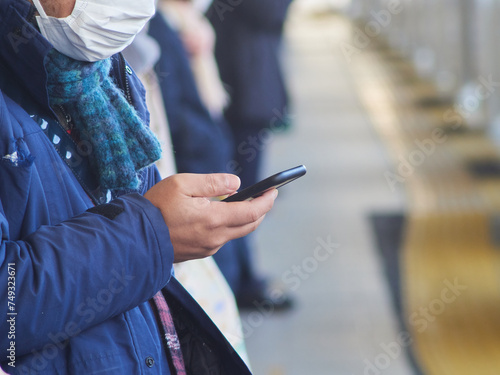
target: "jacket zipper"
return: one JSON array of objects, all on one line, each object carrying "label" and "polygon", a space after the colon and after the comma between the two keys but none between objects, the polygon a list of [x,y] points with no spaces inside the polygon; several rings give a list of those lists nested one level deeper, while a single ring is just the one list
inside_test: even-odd
[{"label": "jacket zipper", "polygon": [[67,113],[62,105],[57,105],[61,114],[65,121],[63,125],[63,126],[68,134],[71,134],[72,128],[73,130],[73,125],[71,115]]},{"label": "jacket zipper", "polygon": [[127,74],[129,74],[130,69],[127,65],[125,59],[121,53],[119,54],[120,58],[120,63],[122,78],[124,86],[124,93],[126,98],[130,105],[132,105],[132,98],[131,94],[130,85]]}]

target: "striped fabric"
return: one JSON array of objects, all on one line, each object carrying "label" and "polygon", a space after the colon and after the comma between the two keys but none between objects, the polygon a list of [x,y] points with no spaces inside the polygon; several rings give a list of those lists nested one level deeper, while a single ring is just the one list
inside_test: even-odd
[{"label": "striped fabric", "polygon": [[178,375],[187,375],[186,371],[179,340],[170,310],[163,295],[160,290],[153,298],[154,303],[157,309],[164,333],[165,340],[168,351],[172,373]]}]

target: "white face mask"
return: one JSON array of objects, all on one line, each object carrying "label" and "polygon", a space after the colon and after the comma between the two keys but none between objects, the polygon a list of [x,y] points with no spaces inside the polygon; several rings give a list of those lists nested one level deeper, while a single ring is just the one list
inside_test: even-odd
[{"label": "white face mask", "polygon": [[42,35],[61,53],[77,60],[88,61],[92,62],[108,58],[114,54],[120,52],[126,47],[131,44],[135,36],[155,13],[154,0],[143,1],[139,0],[77,0],[71,16],[63,18],[56,18],[47,16],[39,0],[32,0],[40,15],[37,20]]}]

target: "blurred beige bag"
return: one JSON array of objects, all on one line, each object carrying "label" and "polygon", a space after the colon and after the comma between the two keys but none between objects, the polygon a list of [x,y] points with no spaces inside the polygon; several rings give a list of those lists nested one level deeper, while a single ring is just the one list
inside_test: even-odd
[{"label": "blurred beige bag", "polygon": [[193,297],[204,309],[245,363],[250,367],[243,336],[241,321],[233,293],[212,257],[180,263],[174,265],[175,275],[179,281],[190,293]]}]

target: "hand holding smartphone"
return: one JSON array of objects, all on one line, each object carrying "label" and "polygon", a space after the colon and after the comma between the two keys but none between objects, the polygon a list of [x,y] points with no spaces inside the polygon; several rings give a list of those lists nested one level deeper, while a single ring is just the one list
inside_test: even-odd
[{"label": "hand holding smartphone", "polygon": [[267,191],[274,188],[278,188],[306,174],[306,168],[303,164],[296,167],[280,172],[269,177],[228,197],[221,201],[226,202],[233,202],[250,200],[263,194]]}]

